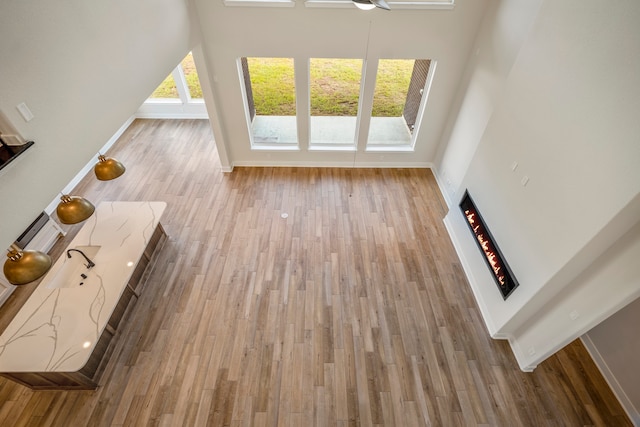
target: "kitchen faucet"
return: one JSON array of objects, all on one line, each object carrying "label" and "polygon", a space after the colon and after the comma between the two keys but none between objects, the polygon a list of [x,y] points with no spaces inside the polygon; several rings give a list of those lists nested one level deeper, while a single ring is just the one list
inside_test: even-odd
[{"label": "kitchen faucet", "polygon": [[79,252],[85,259],[87,261],[86,268],[89,269],[95,266],[95,263],[87,257],[85,253],[78,249],[72,248],[73,249],[69,249],[66,251],[68,259],[69,258],[71,258],[71,253],[69,252],[74,251]]}]

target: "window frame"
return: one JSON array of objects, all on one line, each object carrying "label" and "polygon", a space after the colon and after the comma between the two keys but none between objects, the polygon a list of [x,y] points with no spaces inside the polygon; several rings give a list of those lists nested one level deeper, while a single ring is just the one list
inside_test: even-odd
[{"label": "window frame", "polygon": [[[455,0],[429,1],[402,1],[386,0],[392,10],[408,9],[410,10],[425,9],[450,10],[455,7]],[[350,0],[305,0],[305,7],[314,8],[348,8],[353,7],[353,2]],[[243,0],[233,0],[236,1],[245,1]]]},{"label": "window frame", "polygon": [[182,65],[183,58],[171,72],[179,97],[174,98],[148,97],[139,108],[134,115],[139,118],[154,118],[207,119],[209,118],[206,108],[204,98],[191,98],[190,89],[187,82]]},{"label": "window frame", "polygon": [[223,0],[224,6],[235,7],[295,7],[295,0]]}]

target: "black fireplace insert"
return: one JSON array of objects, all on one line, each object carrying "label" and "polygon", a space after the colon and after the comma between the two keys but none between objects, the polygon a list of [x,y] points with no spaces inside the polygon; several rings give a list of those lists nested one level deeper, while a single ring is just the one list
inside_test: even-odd
[{"label": "black fireplace insert", "polygon": [[460,203],[460,207],[465,217],[466,221],[483,256],[502,295],[505,300],[515,289],[519,285],[516,279],[503,256],[471,197],[467,190]]}]

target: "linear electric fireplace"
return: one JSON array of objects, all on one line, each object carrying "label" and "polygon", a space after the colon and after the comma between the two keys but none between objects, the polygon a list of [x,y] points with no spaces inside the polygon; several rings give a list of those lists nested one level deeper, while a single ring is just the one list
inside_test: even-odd
[{"label": "linear electric fireplace", "polygon": [[496,243],[469,194],[467,190],[460,203],[460,207],[465,217],[467,223],[483,256],[502,295],[505,300],[513,291],[518,285],[518,283],[505,260]]}]

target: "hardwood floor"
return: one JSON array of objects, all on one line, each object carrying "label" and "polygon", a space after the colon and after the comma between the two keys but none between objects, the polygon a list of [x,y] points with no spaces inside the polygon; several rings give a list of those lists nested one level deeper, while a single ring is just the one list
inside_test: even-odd
[{"label": "hardwood floor", "polygon": [[[476,426],[620,426],[631,425],[581,344],[576,341],[529,373],[520,372],[507,342],[490,339],[442,222],[447,208],[429,169],[237,168],[232,174],[222,174],[207,121],[135,121],[109,153],[128,166],[125,176],[105,183],[88,176],[75,191],[96,203],[105,200],[164,200],[169,205],[161,221],[169,236],[137,302],[128,316],[98,391],[34,391],[0,378],[0,425],[5,426],[277,426]],[[18,289],[0,311],[0,328],[4,327],[34,285]],[[53,249],[58,255],[80,226],[73,226],[68,236]]]}]

